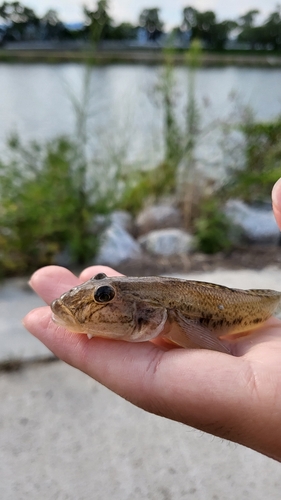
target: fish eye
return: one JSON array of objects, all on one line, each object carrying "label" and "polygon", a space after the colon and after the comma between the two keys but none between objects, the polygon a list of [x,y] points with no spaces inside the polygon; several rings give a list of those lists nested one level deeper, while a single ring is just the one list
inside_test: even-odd
[{"label": "fish eye", "polygon": [[96,280],[100,280],[108,277],[107,276],[105,273],[104,273],[99,273],[92,278]]},{"label": "fish eye", "polygon": [[113,288],[109,286],[100,286],[94,293],[94,300],[99,303],[104,303],[109,302],[114,298],[115,294],[115,292]]}]

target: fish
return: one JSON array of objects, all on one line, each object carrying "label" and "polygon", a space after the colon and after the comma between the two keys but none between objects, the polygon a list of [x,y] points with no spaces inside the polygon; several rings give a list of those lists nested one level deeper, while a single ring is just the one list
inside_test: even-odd
[{"label": "fish", "polygon": [[185,348],[203,348],[234,355],[231,339],[249,334],[273,315],[279,314],[281,307],[281,292],[273,290],[257,289],[242,290],[202,281],[187,280],[170,277],[153,276],[149,277],[131,277],[121,276],[109,277],[102,272],[87,281],[69,290],[51,303],[52,318],[55,323],[64,327],[71,332],[87,334],[89,338],[96,336],[131,342],[142,342],[161,337],[166,341]]}]

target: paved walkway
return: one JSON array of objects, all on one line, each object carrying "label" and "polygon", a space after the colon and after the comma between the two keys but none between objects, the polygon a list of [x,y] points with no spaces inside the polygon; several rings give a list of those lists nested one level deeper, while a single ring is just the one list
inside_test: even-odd
[{"label": "paved walkway", "polygon": [[[183,499],[206,500],[245,500],[280,499],[281,483],[280,464],[248,449],[194,430],[183,425],[147,413],[133,406],[85,375],[59,361],[27,363],[18,371],[0,374],[0,498],[4,500],[34,500],[39,498],[62,500],[151,500],[179,500]],[[0,288],[0,359],[40,359],[49,356],[49,352],[33,339],[20,325],[20,319],[30,308],[40,305],[41,301],[28,291],[21,280],[10,280]],[[243,288],[254,287],[281,289],[281,270],[270,268],[260,272],[250,271],[217,271],[213,273],[187,275],[193,279],[201,279]]]},{"label": "paved walkway", "polygon": [[49,356],[50,352],[35,338],[30,335],[21,324],[21,321],[28,311],[44,304],[42,300],[34,294],[28,286],[26,279],[10,279],[0,286],[0,363],[4,361],[19,360],[27,360],[43,358]]}]

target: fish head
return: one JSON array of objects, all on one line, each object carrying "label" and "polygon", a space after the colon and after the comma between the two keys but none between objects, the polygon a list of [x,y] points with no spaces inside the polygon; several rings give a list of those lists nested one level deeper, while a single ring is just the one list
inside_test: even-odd
[{"label": "fish head", "polygon": [[90,337],[95,336],[137,342],[149,340],[159,335],[163,329],[167,318],[167,312],[165,308],[150,303],[141,297],[139,293],[134,293],[134,283],[125,277],[116,277],[110,278],[101,273],[86,282],[71,289],[52,302],[51,307],[53,314],[52,318],[54,322],[64,327],[71,332],[84,333]]}]

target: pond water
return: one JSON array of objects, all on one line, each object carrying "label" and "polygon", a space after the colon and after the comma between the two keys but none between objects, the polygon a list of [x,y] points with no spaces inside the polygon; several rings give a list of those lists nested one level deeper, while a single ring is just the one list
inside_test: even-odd
[{"label": "pond water", "polygon": [[[41,140],[50,139],[61,134],[75,134],[78,116],[77,107],[86,111],[88,117],[87,126],[89,146],[94,152],[102,149],[112,154],[127,155],[129,159],[137,162],[154,164],[163,155],[163,110],[160,96],[156,89],[161,81],[161,66],[132,65],[112,65],[92,67],[89,78],[83,65],[75,64],[59,64],[55,65],[37,64],[0,64],[0,147],[4,150],[7,137],[15,131],[25,140]],[[225,67],[221,68],[199,68],[195,76],[195,94],[202,127],[209,130],[202,139],[201,147],[203,156],[216,155],[209,145],[214,144],[213,132],[217,120],[228,119],[231,115],[240,113],[239,108],[247,105],[251,107],[257,119],[267,120],[276,117],[281,111],[281,69],[273,69]],[[177,67],[174,72],[177,85],[175,96],[177,113],[183,125],[186,105],[189,80],[188,69],[184,67]]]}]

